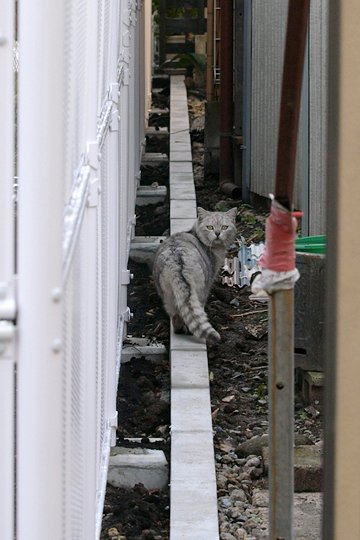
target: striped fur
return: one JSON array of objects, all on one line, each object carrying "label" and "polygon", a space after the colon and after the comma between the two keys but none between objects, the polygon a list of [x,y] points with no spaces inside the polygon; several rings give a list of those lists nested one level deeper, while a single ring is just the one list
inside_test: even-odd
[{"label": "striped fur", "polygon": [[208,320],[204,308],[210,289],[217,274],[223,263],[227,249],[236,237],[236,207],[226,212],[208,212],[198,207],[198,218],[191,231],[176,233],[165,240],[158,249],[154,260],[153,273],[155,284],[164,306],[172,321],[175,332],[180,333],[188,332],[199,338],[209,341],[218,341],[220,336]]}]

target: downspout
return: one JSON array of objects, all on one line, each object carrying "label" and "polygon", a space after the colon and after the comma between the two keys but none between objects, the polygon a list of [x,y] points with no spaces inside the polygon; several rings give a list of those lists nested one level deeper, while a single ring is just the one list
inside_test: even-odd
[{"label": "downspout", "polygon": [[241,188],[234,183],[233,134],[233,0],[221,0],[220,3],[221,10],[220,14],[221,18],[221,38],[220,61],[220,187],[223,192],[235,198],[241,197]]}]

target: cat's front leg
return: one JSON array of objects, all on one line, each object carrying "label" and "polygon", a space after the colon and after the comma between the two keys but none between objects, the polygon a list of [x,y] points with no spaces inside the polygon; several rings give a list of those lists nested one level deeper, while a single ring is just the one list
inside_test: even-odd
[{"label": "cat's front leg", "polygon": [[185,324],[180,315],[176,314],[172,317],[172,322],[175,334],[187,334],[189,333],[187,328]]}]

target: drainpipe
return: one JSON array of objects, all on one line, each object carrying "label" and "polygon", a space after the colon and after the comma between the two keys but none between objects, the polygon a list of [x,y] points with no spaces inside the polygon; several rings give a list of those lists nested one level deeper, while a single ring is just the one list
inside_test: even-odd
[{"label": "drainpipe", "polygon": [[214,97],[214,75],[213,71],[214,63],[214,0],[208,0],[207,5],[207,66],[206,89],[206,97],[208,102],[213,101]]},{"label": "drainpipe", "polygon": [[239,198],[241,194],[241,188],[234,183],[233,136],[233,0],[220,0],[221,32],[220,67],[220,187],[223,192],[235,198]]}]

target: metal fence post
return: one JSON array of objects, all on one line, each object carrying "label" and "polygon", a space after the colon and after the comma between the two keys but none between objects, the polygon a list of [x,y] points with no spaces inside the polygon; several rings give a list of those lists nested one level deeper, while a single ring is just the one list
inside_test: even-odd
[{"label": "metal fence post", "polygon": [[64,128],[64,20],[65,2],[49,2],[45,0],[28,0],[19,4],[19,27],[21,44],[19,90],[19,155],[18,258],[19,340],[17,422],[17,540],[42,540],[50,537],[54,540],[63,538],[63,500],[64,478],[62,467],[63,453],[62,377],[64,360],[62,337],[62,255],[64,158],[63,154]]},{"label": "metal fence post", "polygon": [[14,536],[14,503],[15,465],[14,456],[15,452],[14,429],[15,371],[15,331],[14,323],[15,315],[14,248],[15,244],[13,191],[14,173],[14,136],[15,114],[13,53],[14,41],[15,3],[11,0],[0,0],[1,23],[0,30],[0,76],[1,80],[0,91],[0,212],[1,219],[0,236],[0,390],[1,401],[0,414],[0,535],[3,540],[12,540]]}]

